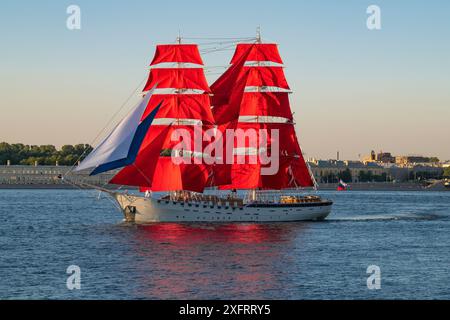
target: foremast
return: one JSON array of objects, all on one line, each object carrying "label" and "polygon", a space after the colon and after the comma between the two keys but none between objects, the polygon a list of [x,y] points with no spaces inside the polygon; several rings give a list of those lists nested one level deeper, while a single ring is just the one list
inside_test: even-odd
[{"label": "foremast", "polygon": [[[202,149],[197,150],[193,138],[180,153],[176,154],[174,148],[182,139],[173,142],[172,134],[175,130],[182,129],[193,137],[197,134],[202,135],[204,131],[213,126],[214,120],[211,112],[209,95],[210,89],[206,80],[203,68],[203,62],[196,44],[183,44],[179,36],[175,44],[158,45],[152,62],[148,80],[143,89],[144,93],[154,87],[156,88],[144,113],[144,117],[159,105],[161,106],[147,134],[134,164],[123,168],[110,182],[119,185],[137,186],[143,191],[187,191],[202,192],[207,185],[211,175],[212,167],[201,161],[194,161],[195,158],[203,158]],[[184,158],[189,161],[180,164],[173,161],[174,157]]]}]

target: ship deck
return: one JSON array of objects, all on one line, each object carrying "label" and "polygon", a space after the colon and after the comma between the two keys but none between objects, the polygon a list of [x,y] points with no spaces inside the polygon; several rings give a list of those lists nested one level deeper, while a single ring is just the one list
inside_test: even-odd
[{"label": "ship deck", "polygon": [[242,207],[298,207],[325,206],[333,204],[328,200],[324,200],[318,196],[280,196],[278,200],[264,198],[248,201],[247,202],[242,198],[237,197],[230,195],[227,197],[221,197],[214,195],[210,195],[189,193],[180,193],[167,195],[159,199],[158,201],[172,202],[176,203],[185,204],[189,206],[195,205],[212,206],[220,206],[241,208]]}]

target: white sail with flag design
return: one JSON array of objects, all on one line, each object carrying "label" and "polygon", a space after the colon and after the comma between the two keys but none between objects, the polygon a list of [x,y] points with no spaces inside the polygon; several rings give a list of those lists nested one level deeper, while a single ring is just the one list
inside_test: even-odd
[{"label": "white sail with flag design", "polygon": [[82,161],[80,165],[76,167],[75,171],[79,171],[89,169],[95,169],[91,175],[122,167],[132,163],[138,150],[141,143],[145,134],[155,115],[158,110],[158,107],[144,119],[141,120],[154,90],[153,87],[141,100],[128,114],[96,148]]}]

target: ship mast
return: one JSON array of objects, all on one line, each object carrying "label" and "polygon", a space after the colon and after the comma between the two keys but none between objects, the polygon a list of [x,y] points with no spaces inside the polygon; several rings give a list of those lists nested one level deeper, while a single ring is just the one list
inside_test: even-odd
[{"label": "ship mast", "polygon": [[261,36],[261,30],[260,26],[257,27],[256,36],[256,43],[260,43],[258,44],[262,43]]},{"label": "ship mast", "polygon": [[[256,32],[256,42],[257,44],[261,44],[262,43],[261,36],[261,30],[260,26],[258,26]],[[253,201],[257,201],[257,193],[256,189],[252,189],[250,192],[251,196],[250,199]],[[259,143],[258,143],[257,147],[257,151],[256,153],[259,157],[260,152]],[[259,115],[256,116],[256,122],[258,126],[259,124]],[[258,67],[262,66],[261,65],[261,63],[258,59],[257,64]],[[261,87],[257,87],[257,92],[260,93],[261,91]],[[259,135],[258,133],[258,137],[259,139]]]},{"label": "ship mast", "polygon": [[[192,159],[204,155],[196,153],[194,141],[188,142],[179,150],[182,137],[177,142],[171,139],[172,134],[175,130],[180,129],[194,137],[199,125],[202,132],[215,122],[211,111],[209,94],[210,90],[204,73],[203,64],[197,44],[184,44],[179,33],[175,44],[168,44],[158,45],[151,66],[149,77],[143,91],[148,91],[151,87],[156,87],[155,93],[151,98],[144,113],[144,117],[158,105],[162,105],[144,141],[134,164],[123,169],[110,182],[121,185],[139,186],[141,191],[187,191],[202,192],[206,186],[210,175],[211,167],[203,162],[198,163]],[[182,164],[173,162],[173,155],[180,158]],[[167,67],[168,64],[176,67]]]},{"label": "ship mast", "polygon": [[[222,187],[232,189],[272,189],[277,190],[289,188],[312,186],[314,185],[310,172],[304,159],[295,132],[294,123],[289,98],[291,92],[283,71],[283,62],[279,54],[277,45],[273,43],[262,43],[261,32],[258,27],[255,42],[251,44],[246,43],[238,44],[231,62],[232,67],[211,86],[213,94],[214,116],[218,125],[224,127],[234,126],[234,129],[254,129],[259,133],[260,128],[267,130],[267,142],[272,141],[272,134],[278,130],[279,134],[279,172],[271,176],[261,174],[264,165],[258,160],[258,164],[238,164],[235,160],[231,170],[232,181],[231,185]],[[260,144],[252,151],[249,145],[245,147],[245,154],[256,151],[259,158]],[[239,153],[242,146],[235,146],[235,155]],[[270,151],[271,143],[267,147]],[[235,84],[230,84],[230,79]]]}]

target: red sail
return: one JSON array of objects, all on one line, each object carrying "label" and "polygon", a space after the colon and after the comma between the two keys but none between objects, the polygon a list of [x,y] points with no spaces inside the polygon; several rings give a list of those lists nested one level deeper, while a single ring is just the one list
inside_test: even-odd
[{"label": "red sail", "polygon": [[[149,79],[144,89],[145,92],[156,85],[157,89],[176,89],[166,94],[159,90],[152,95],[143,117],[150,113],[157,106],[161,104],[159,111],[142,144],[134,164],[126,167],[112,179],[110,183],[133,186],[139,186],[141,190],[168,191],[187,190],[191,191],[202,192],[210,177],[212,170],[211,165],[199,164],[193,160],[202,157],[203,143],[200,139],[200,146],[195,145],[192,138],[181,150],[175,150],[184,137],[171,135],[177,130],[182,129],[194,139],[196,134],[202,136],[204,131],[212,126],[214,120],[211,110],[208,92],[210,91],[202,68],[185,68],[181,65],[180,68],[153,68],[150,73]],[[201,64],[201,59],[196,45],[169,45],[165,46],[158,46],[152,65],[165,62],[185,62]],[[176,163],[173,154],[179,155],[176,159],[180,160],[181,156],[190,163]],[[198,93],[192,91],[197,89]]]},{"label": "red sail", "polygon": [[170,45],[158,45],[156,48],[156,52],[151,65],[155,65],[161,63],[191,63],[195,64],[204,65],[199,52],[197,45],[193,44],[172,44]]},{"label": "red sail", "polygon": [[118,185],[137,186],[146,186],[151,185],[155,171],[156,166],[160,153],[162,147],[167,138],[167,136],[171,128],[170,125],[161,131],[155,131],[151,127],[152,135],[147,134],[147,139],[152,141],[147,141],[146,146],[142,145],[134,164],[124,168],[111,179],[109,183]]},{"label": "red sail", "polygon": [[238,44],[234,55],[232,59],[231,64],[235,64],[240,58],[250,50],[247,57],[246,61],[268,61],[277,63],[282,64],[283,62],[281,58],[278,50],[278,46],[275,44],[256,43],[252,44]]},{"label": "red sail", "polygon": [[144,118],[155,108],[161,103],[160,109],[155,118],[192,119],[202,120],[206,124],[212,125],[215,122],[209,107],[210,99],[208,94],[154,94],[151,98],[148,106],[142,118]]},{"label": "red sail", "polygon": [[161,157],[157,163],[155,173],[154,179],[151,186],[152,191],[184,190],[199,192],[203,192],[204,188],[207,183],[210,172],[209,166],[202,164],[197,165],[189,164],[174,164],[170,157]]},{"label": "red sail", "polygon": [[[239,73],[240,73],[234,84],[234,86],[227,90],[227,86],[214,88],[217,92],[213,91],[213,96],[212,100],[214,105],[213,108],[213,112],[215,120],[218,125],[222,125],[231,122],[235,121],[239,118],[240,112],[240,108],[248,78],[249,73],[245,71],[240,70]],[[224,98],[219,99],[215,99],[217,93],[216,92]]]},{"label": "red sail", "polygon": [[210,90],[208,85],[202,68],[155,68],[151,70],[149,78],[143,90],[143,91],[147,91],[151,89],[156,85],[158,89],[164,88],[187,89],[193,89],[202,90],[208,92]]},{"label": "red sail", "polygon": [[[282,63],[277,46],[273,44],[239,44],[232,60],[233,68],[233,73],[226,74],[211,86],[213,94],[220,97],[214,104],[213,113],[220,130],[225,135],[225,129],[257,130],[266,129],[268,134],[268,142],[266,147],[270,158],[276,146],[271,144],[272,136],[272,130],[278,130],[279,136],[279,149],[278,170],[275,174],[267,175],[262,175],[262,169],[272,166],[269,164],[262,164],[259,156],[261,152],[260,145],[256,148],[248,143],[243,146],[237,144],[237,140],[224,142],[224,146],[233,144],[234,149],[232,157],[234,161],[234,165],[224,165],[222,169],[227,169],[231,176],[231,184],[223,185],[222,189],[278,189],[313,186],[313,182],[303,156],[294,130],[293,119],[287,92],[266,90],[267,86],[290,90],[288,85],[282,67],[267,66],[262,64],[250,65],[245,65],[245,61],[268,62]],[[238,163],[238,158],[242,158],[244,154],[245,164]],[[227,78],[234,76],[234,84],[230,84]]]},{"label": "red sail", "polygon": [[289,94],[285,92],[245,92],[243,96],[240,106],[240,116],[264,116],[269,115],[278,117],[282,117],[287,119],[292,120],[292,114],[290,111]]},{"label": "red sail", "polygon": [[[293,125],[282,123],[238,123],[235,128],[248,132],[252,130],[259,132],[266,130],[267,134],[267,156],[273,155],[273,148],[276,147],[278,151],[278,157],[274,157],[273,161],[278,163],[262,164],[259,157],[254,154],[261,154],[261,151],[255,152],[255,148],[259,147],[253,143],[252,144],[246,141],[245,145],[240,145],[235,138],[233,142],[235,153],[240,150],[239,154],[248,153],[245,156],[245,164],[239,164],[238,155],[233,156],[234,163],[231,167],[231,184],[221,189],[275,189],[294,188],[300,186],[304,187],[313,185],[308,169],[301,153]],[[276,174],[266,175],[261,175],[261,169],[271,167],[278,168]],[[271,134],[276,131],[278,132],[278,146],[274,146],[271,142],[275,139]]]},{"label": "red sail", "polygon": [[267,86],[272,87],[276,87],[285,89],[289,89],[289,87],[283,71],[282,67],[262,67],[256,66],[254,67],[247,67],[244,69],[248,69],[248,76],[246,85],[250,87],[265,87]]},{"label": "red sail", "polygon": [[295,140],[294,144],[296,148],[296,156],[293,158],[291,163],[292,175],[294,179],[295,186],[311,187],[315,185],[311,175],[312,175],[303,157],[301,149],[297,139],[297,135],[294,135]]},{"label": "red sail", "polygon": [[[194,138],[194,126],[178,125],[175,122],[167,135],[167,137],[161,148],[161,154],[157,161],[153,177],[151,184],[140,185],[142,186],[149,187],[154,191],[165,191],[186,190],[198,192],[202,192],[206,185],[209,176],[212,169],[208,165],[200,164],[195,164],[193,154],[183,154],[185,160],[190,160],[190,163],[175,163],[172,152],[181,141],[186,142],[183,151],[192,152],[196,152],[195,148],[194,139],[186,141],[181,137],[177,139],[172,139],[174,131],[182,129]],[[202,143],[197,151],[201,153],[204,147]],[[155,126],[155,130],[162,128],[166,126]],[[198,127],[199,133],[204,134],[200,127]],[[176,154],[180,155],[182,151],[177,151]]]},{"label": "red sail", "polygon": [[239,91],[237,90],[232,90],[237,87],[244,89],[246,81],[246,75],[241,73],[244,66],[250,53],[252,48],[250,46],[242,55],[239,59],[228,68],[226,72],[215,81],[211,86],[211,91],[214,93],[211,98],[211,101],[214,108],[220,107],[228,104],[230,99],[230,93]]},{"label": "red sail", "polygon": [[[157,125],[151,127],[146,138],[145,145],[143,144],[133,165],[128,166],[121,170],[110,182],[114,184],[144,187],[156,191],[165,191],[186,190],[198,192],[202,192],[206,185],[212,169],[208,165],[194,163],[193,157],[186,155],[186,159],[190,158],[192,163],[175,163],[172,157],[172,151],[183,139],[181,138],[172,140],[172,133],[178,129],[183,129],[193,135],[193,130],[192,126],[176,126],[178,125],[164,126]],[[186,150],[195,151],[193,140],[186,144]]]}]

